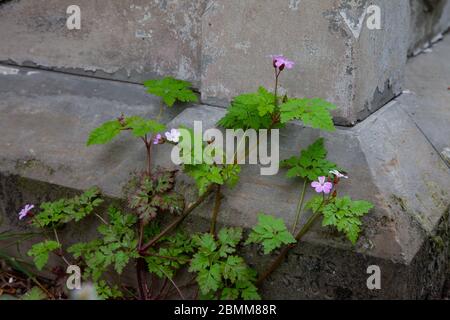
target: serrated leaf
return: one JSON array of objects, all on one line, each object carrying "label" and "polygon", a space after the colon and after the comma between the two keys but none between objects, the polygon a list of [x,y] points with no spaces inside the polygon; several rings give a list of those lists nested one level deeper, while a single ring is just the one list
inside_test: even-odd
[{"label": "serrated leaf", "polygon": [[258,223],[252,230],[245,244],[257,243],[262,244],[264,249],[264,253],[267,254],[271,253],[274,250],[284,245],[296,243],[295,239],[290,233],[287,229],[283,220],[275,218],[275,217],[263,214],[258,215]]},{"label": "serrated leaf", "polygon": [[54,202],[42,203],[40,206],[41,211],[33,218],[33,225],[39,228],[48,227],[52,227],[73,221],[78,222],[90,214],[99,206],[103,203],[100,190],[95,187],[85,191],[81,196],[76,196],[70,199],[60,199]]},{"label": "serrated leaf", "polygon": [[[328,203],[319,209],[323,216],[322,226],[333,226],[340,232],[344,233],[353,244],[356,244],[361,230],[360,226],[362,225],[361,217],[368,213],[373,208],[372,204],[366,201],[352,201],[351,197],[345,196],[347,197],[337,198],[333,199]],[[317,199],[314,203],[318,203]]]},{"label": "serrated leaf", "polygon": [[121,124],[118,120],[113,120],[107,122],[103,124],[99,127],[93,130],[90,134],[87,142],[87,146],[96,145],[102,145],[108,143],[118,135],[119,135],[123,128]]},{"label": "serrated leaf", "polygon": [[313,128],[329,131],[334,131],[335,129],[332,117],[330,111],[336,109],[337,107],[331,103],[319,98],[304,98],[300,99],[289,99],[287,102],[280,105],[281,119],[282,124],[294,120],[299,120]]},{"label": "serrated leaf", "polygon": [[221,295],[221,300],[229,300],[229,301],[238,299],[240,294],[239,290],[235,288],[224,288]]},{"label": "serrated leaf", "polygon": [[54,241],[53,241],[48,240],[43,242],[33,245],[31,249],[29,250],[27,254],[32,257],[37,269],[41,271],[47,263],[49,258],[49,254],[53,251],[60,248],[60,244]]},{"label": "serrated leaf", "polygon": [[197,102],[198,98],[191,88],[192,84],[186,81],[180,80],[171,77],[167,77],[160,80],[149,80],[144,82],[144,86],[148,88],[147,92],[157,96],[161,97],[165,103],[168,107],[172,107],[177,101],[184,102]]},{"label": "serrated leaf", "polygon": [[343,171],[336,164],[327,160],[327,151],[324,143],[324,139],[320,138],[307,148],[301,151],[300,157],[295,156],[281,162],[281,166],[289,169],[287,173],[287,178],[293,178],[297,177],[311,181],[317,180],[321,176],[328,176],[331,170],[338,170]]},{"label": "serrated leaf", "polygon": [[243,289],[241,295],[244,300],[250,301],[257,300],[261,300],[261,296],[258,293],[256,286],[252,285],[250,285]]},{"label": "serrated leaf", "polygon": [[34,301],[41,300],[45,300],[48,298],[46,294],[38,287],[33,287],[33,288],[26,293],[26,294],[21,297],[21,300]]},{"label": "serrated leaf", "polygon": [[126,119],[126,127],[132,130],[132,134],[137,137],[143,137],[148,134],[154,135],[163,131],[166,130],[166,126],[153,120],[147,120],[143,118],[138,116],[134,116]]},{"label": "serrated leaf", "polygon": [[227,114],[218,123],[218,125],[227,129],[241,129],[246,130],[251,128],[256,130],[263,129],[270,129],[273,123],[272,114],[275,110],[275,96],[264,88],[260,86],[258,92],[239,95],[233,99],[231,105],[227,110]]},{"label": "serrated leaf", "polygon": [[213,264],[209,269],[201,270],[198,274],[197,280],[199,284],[201,290],[203,294],[207,294],[207,293],[216,291],[220,288],[221,284],[221,269],[220,265],[216,264]]}]

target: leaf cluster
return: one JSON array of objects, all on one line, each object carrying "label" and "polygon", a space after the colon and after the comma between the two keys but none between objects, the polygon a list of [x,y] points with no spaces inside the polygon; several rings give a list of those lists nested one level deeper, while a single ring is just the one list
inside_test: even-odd
[{"label": "leaf cluster", "polygon": [[260,299],[255,283],[256,279],[256,273],[251,269],[247,265],[242,257],[236,255],[236,249],[242,238],[242,229],[238,228],[230,228],[228,229],[223,229],[219,232],[217,241],[212,234],[202,234],[194,236],[193,242],[196,250],[190,265],[189,271],[197,273],[197,281],[203,298],[212,299],[234,300],[238,299],[251,300],[256,300]]}]

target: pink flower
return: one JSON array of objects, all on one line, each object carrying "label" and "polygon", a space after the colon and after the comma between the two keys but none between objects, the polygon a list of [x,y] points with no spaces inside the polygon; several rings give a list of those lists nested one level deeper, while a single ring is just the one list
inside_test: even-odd
[{"label": "pink flower", "polygon": [[27,204],[19,213],[19,220],[23,220],[30,212],[34,207],[34,205],[31,205]]},{"label": "pink flower", "polygon": [[347,179],[348,179],[348,176],[345,175],[341,173],[337,170],[333,170],[329,172],[331,174],[335,176],[340,179],[342,178]]},{"label": "pink flower", "polygon": [[285,69],[285,68],[290,69],[292,69],[293,68],[295,64],[294,62],[287,59],[284,56],[280,55],[274,55],[273,57],[272,55],[274,69],[275,68],[277,68],[281,71]]},{"label": "pink flower", "polygon": [[180,137],[181,135],[180,131],[176,129],[172,129],[170,132],[166,132],[165,135],[168,141],[172,142],[177,143],[180,141]]},{"label": "pink flower", "polygon": [[322,193],[329,194],[331,191],[333,187],[333,184],[330,182],[326,182],[326,177],[322,176],[318,178],[318,182],[316,181],[312,182],[311,186],[314,188],[317,193]]},{"label": "pink flower", "polygon": [[161,134],[157,134],[155,138],[153,140],[153,144],[156,145],[162,144],[164,143],[164,139]]}]

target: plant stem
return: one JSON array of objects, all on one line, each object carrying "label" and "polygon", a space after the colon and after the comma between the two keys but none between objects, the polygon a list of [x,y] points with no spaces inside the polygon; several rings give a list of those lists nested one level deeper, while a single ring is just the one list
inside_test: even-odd
[{"label": "plant stem", "polygon": [[279,76],[281,72],[282,71],[278,72],[278,68],[275,68],[275,91],[274,89],[275,101],[274,101],[276,108],[278,105],[278,88]]},{"label": "plant stem", "polygon": [[[268,269],[259,277],[256,284],[259,285],[277,269],[283,261],[290,250],[296,246],[294,244],[289,246],[285,246],[282,250],[278,256],[272,263]],[[306,223],[295,237],[297,244],[310,229],[316,220],[320,215],[320,208],[314,213],[313,213]]]},{"label": "plant stem", "polygon": [[151,138],[150,136],[150,140],[149,140],[147,135],[144,136],[146,137],[142,138],[146,148],[147,158],[147,169],[146,174],[147,172],[148,177],[151,177],[151,159],[152,155],[151,151],[152,147]]},{"label": "plant stem", "polygon": [[164,269],[161,268],[161,271],[165,274],[166,278],[170,281],[177,291],[180,296],[182,300],[185,300],[185,298],[178,286],[176,284],[164,270]]},{"label": "plant stem", "polygon": [[99,215],[100,214],[95,213],[95,215],[103,224],[108,225],[110,224],[104,219],[104,218]]},{"label": "plant stem", "polygon": [[145,259],[143,258],[138,258],[137,260],[136,267],[137,277],[138,287],[141,301],[142,300],[147,300],[147,295],[145,270],[146,266]]},{"label": "plant stem", "polygon": [[[142,300],[146,300],[148,299],[147,288],[147,277],[145,272],[146,264],[145,259],[141,257],[137,259],[136,266],[137,277],[138,287],[140,295],[140,299]],[[144,227],[144,223],[140,220],[139,227],[139,238],[137,248],[138,251],[140,251],[142,246],[143,241]]]},{"label": "plant stem", "polygon": [[294,225],[292,229],[292,233],[295,233],[297,226],[300,220],[301,214],[302,214],[304,201],[306,190],[307,184],[307,180],[305,179],[304,183],[299,200],[298,205],[297,203],[296,218]]},{"label": "plant stem", "polygon": [[215,201],[212,218],[211,222],[210,233],[213,235],[215,235],[216,231],[216,226],[217,222],[218,214],[220,210],[222,196],[221,193],[221,185],[217,185],[216,190]]},{"label": "plant stem", "polygon": [[60,247],[58,256],[60,256],[63,261],[69,266],[71,265],[65,257],[64,258],[62,246],[57,233],[56,228],[53,228],[54,233],[56,242],[58,243]]},{"label": "plant stem", "polygon": [[193,211],[213,192],[214,186],[215,185],[211,185],[203,195],[198,198],[196,202],[189,206],[181,216],[165,228],[160,234],[156,236],[145,245],[141,248],[140,252],[143,253],[145,252],[162,238],[174,229],[185,220],[188,215]]}]

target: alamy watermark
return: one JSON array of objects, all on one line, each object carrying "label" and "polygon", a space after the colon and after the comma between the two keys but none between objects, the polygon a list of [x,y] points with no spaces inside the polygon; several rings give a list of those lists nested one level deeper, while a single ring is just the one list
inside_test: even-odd
[{"label": "alamy watermark", "polygon": [[66,13],[69,15],[67,19],[66,25],[69,30],[80,30],[81,28],[81,10],[79,6],[77,5],[71,5],[67,8]]},{"label": "alamy watermark", "polygon": [[367,280],[367,288],[370,290],[381,290],[381,268],[376,265],[372,265],[367,268],[367,274],[371,274],[370,275]]},{"label": "alamy watermark", "polygon": [[[174,146],[171,155],[172,162],[176,165],[180,165],[184,164],[189,165],[206,164],[211,165],[216,164],[220,165],[225,164],[242,164],[261,165],[260,173],[265,176],[276,175],[279,171],[280,164],[279,145],[279,129],[265,130],[258,130],[250,129],[245,131],[241,129],[237,130],[229,129],[225,130],[225,137],[221,130],[213,128],[203,132],[203,126],[201,121],[194,121],[194,130],[192,131],[183,128],[177,129],[181,138],[180,142]],[[208,144],[204,147],[204,143]]]}]

